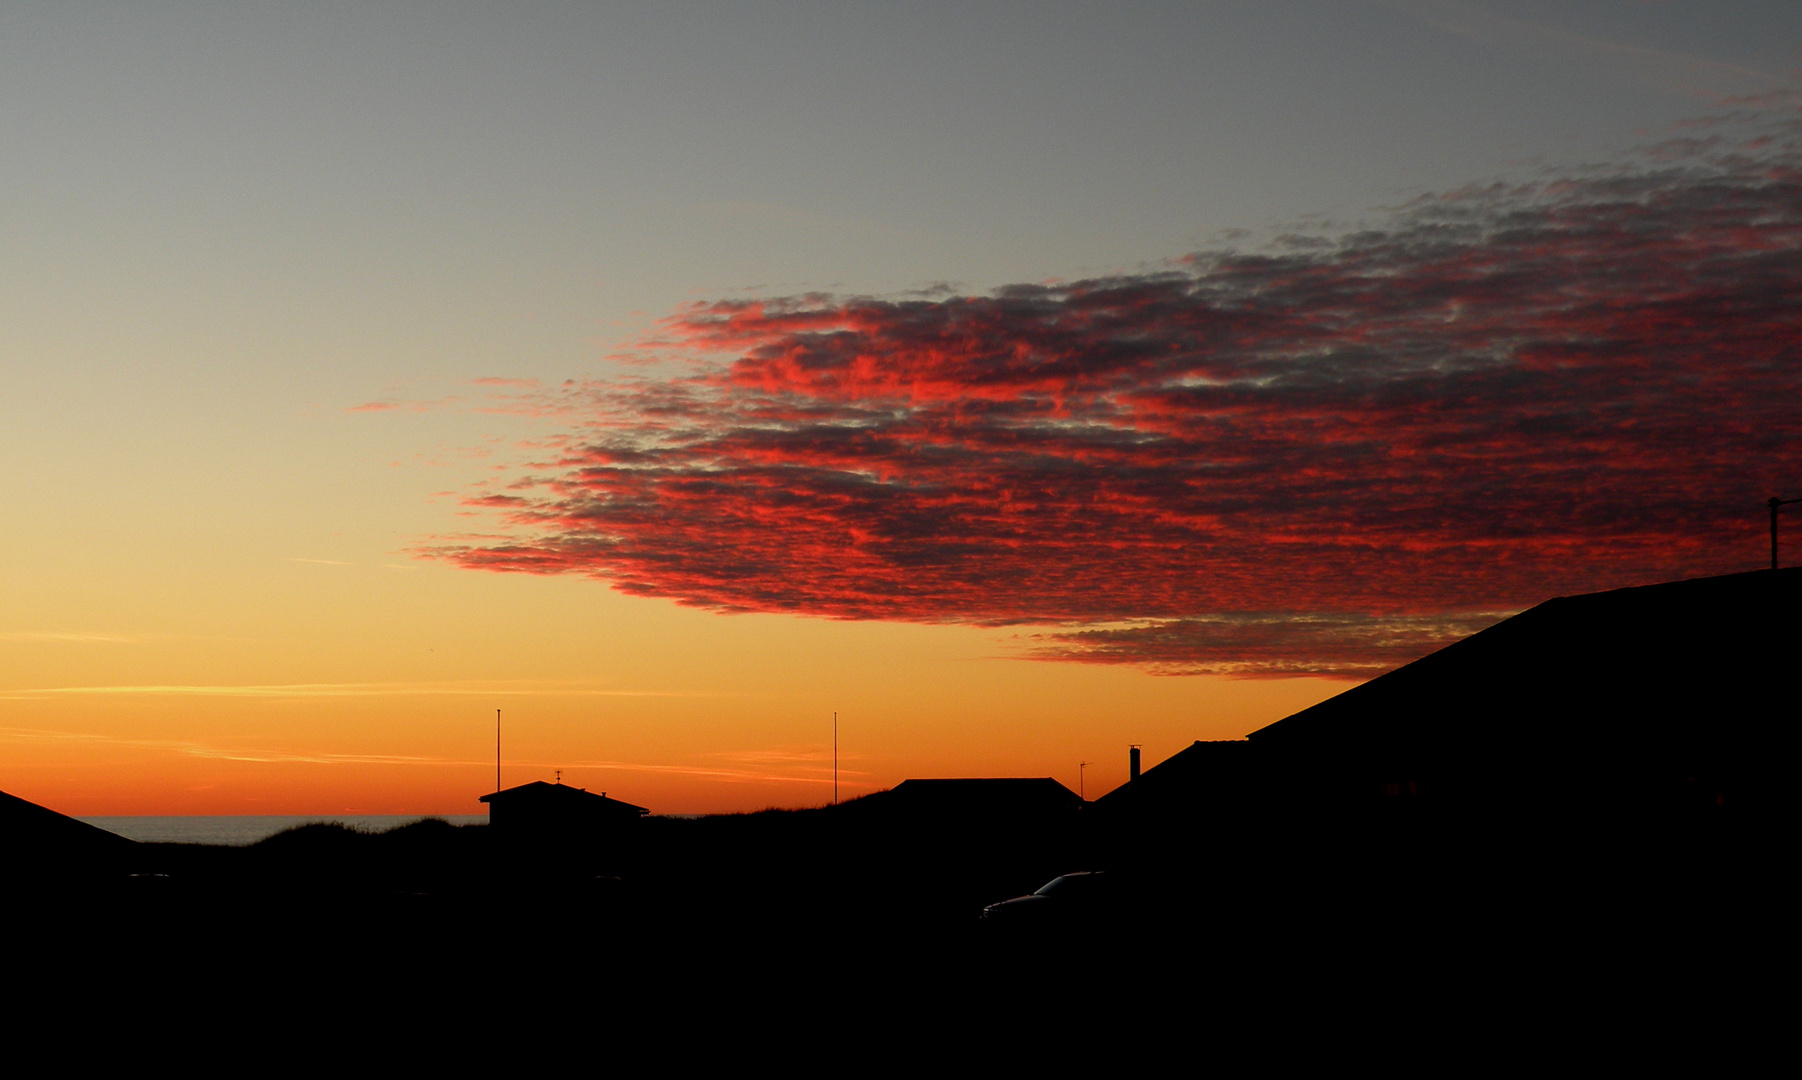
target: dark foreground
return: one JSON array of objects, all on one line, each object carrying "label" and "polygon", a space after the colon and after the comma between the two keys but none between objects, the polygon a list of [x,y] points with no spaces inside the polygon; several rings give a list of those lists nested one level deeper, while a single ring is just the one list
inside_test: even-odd
[{"label": "dark foreground", "polygon": [[[264,1004],[355,1000],[393,1016],[459,1004],[498,1024],[669,1022],[673,1016],[757,1024],[918,1026],[922,1037],[954,1027],[987,1033],[1048,1025],[1076,1039],[1106,1039],[1109,1024],[1234,1036],[1294,1021],[1312,1029],[1419,1040],[1504,1025],[1519,1039],[1626,1026],[1757,1024],[1771,998],[1760,989],[1790,954],[1788,856],[1761,830],[1730,822],[1652,830],[1476,831],[1442,822],[1349,822],[1215,832],[1147,830],[1128,838],[1079,820],[1052,828],[865,821],[841,808],[682,820],[650,819],[604,842],[526,842],[489,829],[427,821],[378,835],[312,825],[246,848],[140,844],[123,864],[23,866],[8,891],[14,982],[44,988],[42,1001],[129,999],[148,1009],[254,1012]],[[1109,887],[1089,903],[1017,923],[979,918],[982,909],[1073,870],[1106,870]]]}]

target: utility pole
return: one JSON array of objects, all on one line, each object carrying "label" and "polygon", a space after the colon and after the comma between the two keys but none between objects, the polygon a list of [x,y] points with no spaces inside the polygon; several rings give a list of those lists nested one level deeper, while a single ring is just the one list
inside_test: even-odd
[{"label": "utility pole", "polygon": [[496,708],[496,774],[495,791],[500,792],[501,786],[501,710]]},{"label": "utility pole", "polygon": [[1770,541],[1771,569],[1775,570],[1779,567],[1778,544],[1779,522],[1778,510],[1781,506],[1802,503],[1802,498],[1784,500],[1772,495],[1767,502],[1770,515]]},{"label": "utility pole", "polygon": [[839,758],[838,735],[838,715],[835,710],[833,714],[834,756],[834,770],[833,774],[834,792],[833,806],[839,805]]}]

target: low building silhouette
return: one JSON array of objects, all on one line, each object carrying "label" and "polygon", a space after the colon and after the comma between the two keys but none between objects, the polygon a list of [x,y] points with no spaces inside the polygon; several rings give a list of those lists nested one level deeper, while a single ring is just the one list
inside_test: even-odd
[{"label": "low building silhouette", "polygon": [[1080,796],[1054,778],[953,778],[907,779],[890,790],[869,795],[843,806],[844,821],[864,843],[885,851],[899,863],[929,859],[941,867],[962,867],[961,874],[980,876],[985,865],[1005,858],[1030,862],[1066,848],[1081,828],[1084,804]]},{"label": "low building silhouette", "polygon": [[544,837],[572,836],[612,832],[636,822],[650,813],[648,809],[569,785],[536,781],[481,796],[479,801],[489,805],[490,825],[501,835]]},{"label": "low building silhouette", "polygon": [[952,823],[972,827],[1064,821],[1079,813],[1084,803],[1080,796],[1052,777],[1034,778],[950,778],[906,779],[890,790],[869,795],[852,804],[860,816],[875,817],[887,821],[921,824]]},{"label": "low building silhouette", "polygon": [[1051,777],[908,778],[891,789],[846,804],[844,838],[855,841],[872,885],[877,883],[899,919],[911,908],[964,912],[963,918],[972,918],[984,905],[1033,890],[1057,875],[1086,864],[1089,858],[1080,848],[1086,804],[1076,792]]}]

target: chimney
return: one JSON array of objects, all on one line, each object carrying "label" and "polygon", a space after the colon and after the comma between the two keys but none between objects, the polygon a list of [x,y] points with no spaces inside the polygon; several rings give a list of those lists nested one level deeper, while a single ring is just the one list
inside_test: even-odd
[{"label": "chimney", "polygon": [[1139,779],[1141,772],[1141,748],[1137,745],[1131,745],[1129,749],[1129,783]]}]

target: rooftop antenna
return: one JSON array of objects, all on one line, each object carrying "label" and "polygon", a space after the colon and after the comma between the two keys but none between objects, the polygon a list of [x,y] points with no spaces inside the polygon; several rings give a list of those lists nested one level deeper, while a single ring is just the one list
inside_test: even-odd
[{"label": "rooftop antenna", "polygon": [[501,789],[501,710],[496,708],[496,774],[495,789],[498,793]]},{"label": "rooftop antenna", "polygon": [[1092,762],[1083,761],[1079,763],[1079,796],[1086,803],[1086,766]]},{"label": "rooftop antenna", "polygon": [[838,714],[834,710],[833,717],[834,751],[834,793],[833,804],[838,806],[839,798],[838,735]]},{"label": "rooftop antenna", "polygon": [[1778,570],[1778,543],[1779,521],[1778,511],[1781,506],[1802,503],[1802,498],[1784,500],[1772,495],[1767,502],[1770,514],[1770,541],[1771,569]]}]

